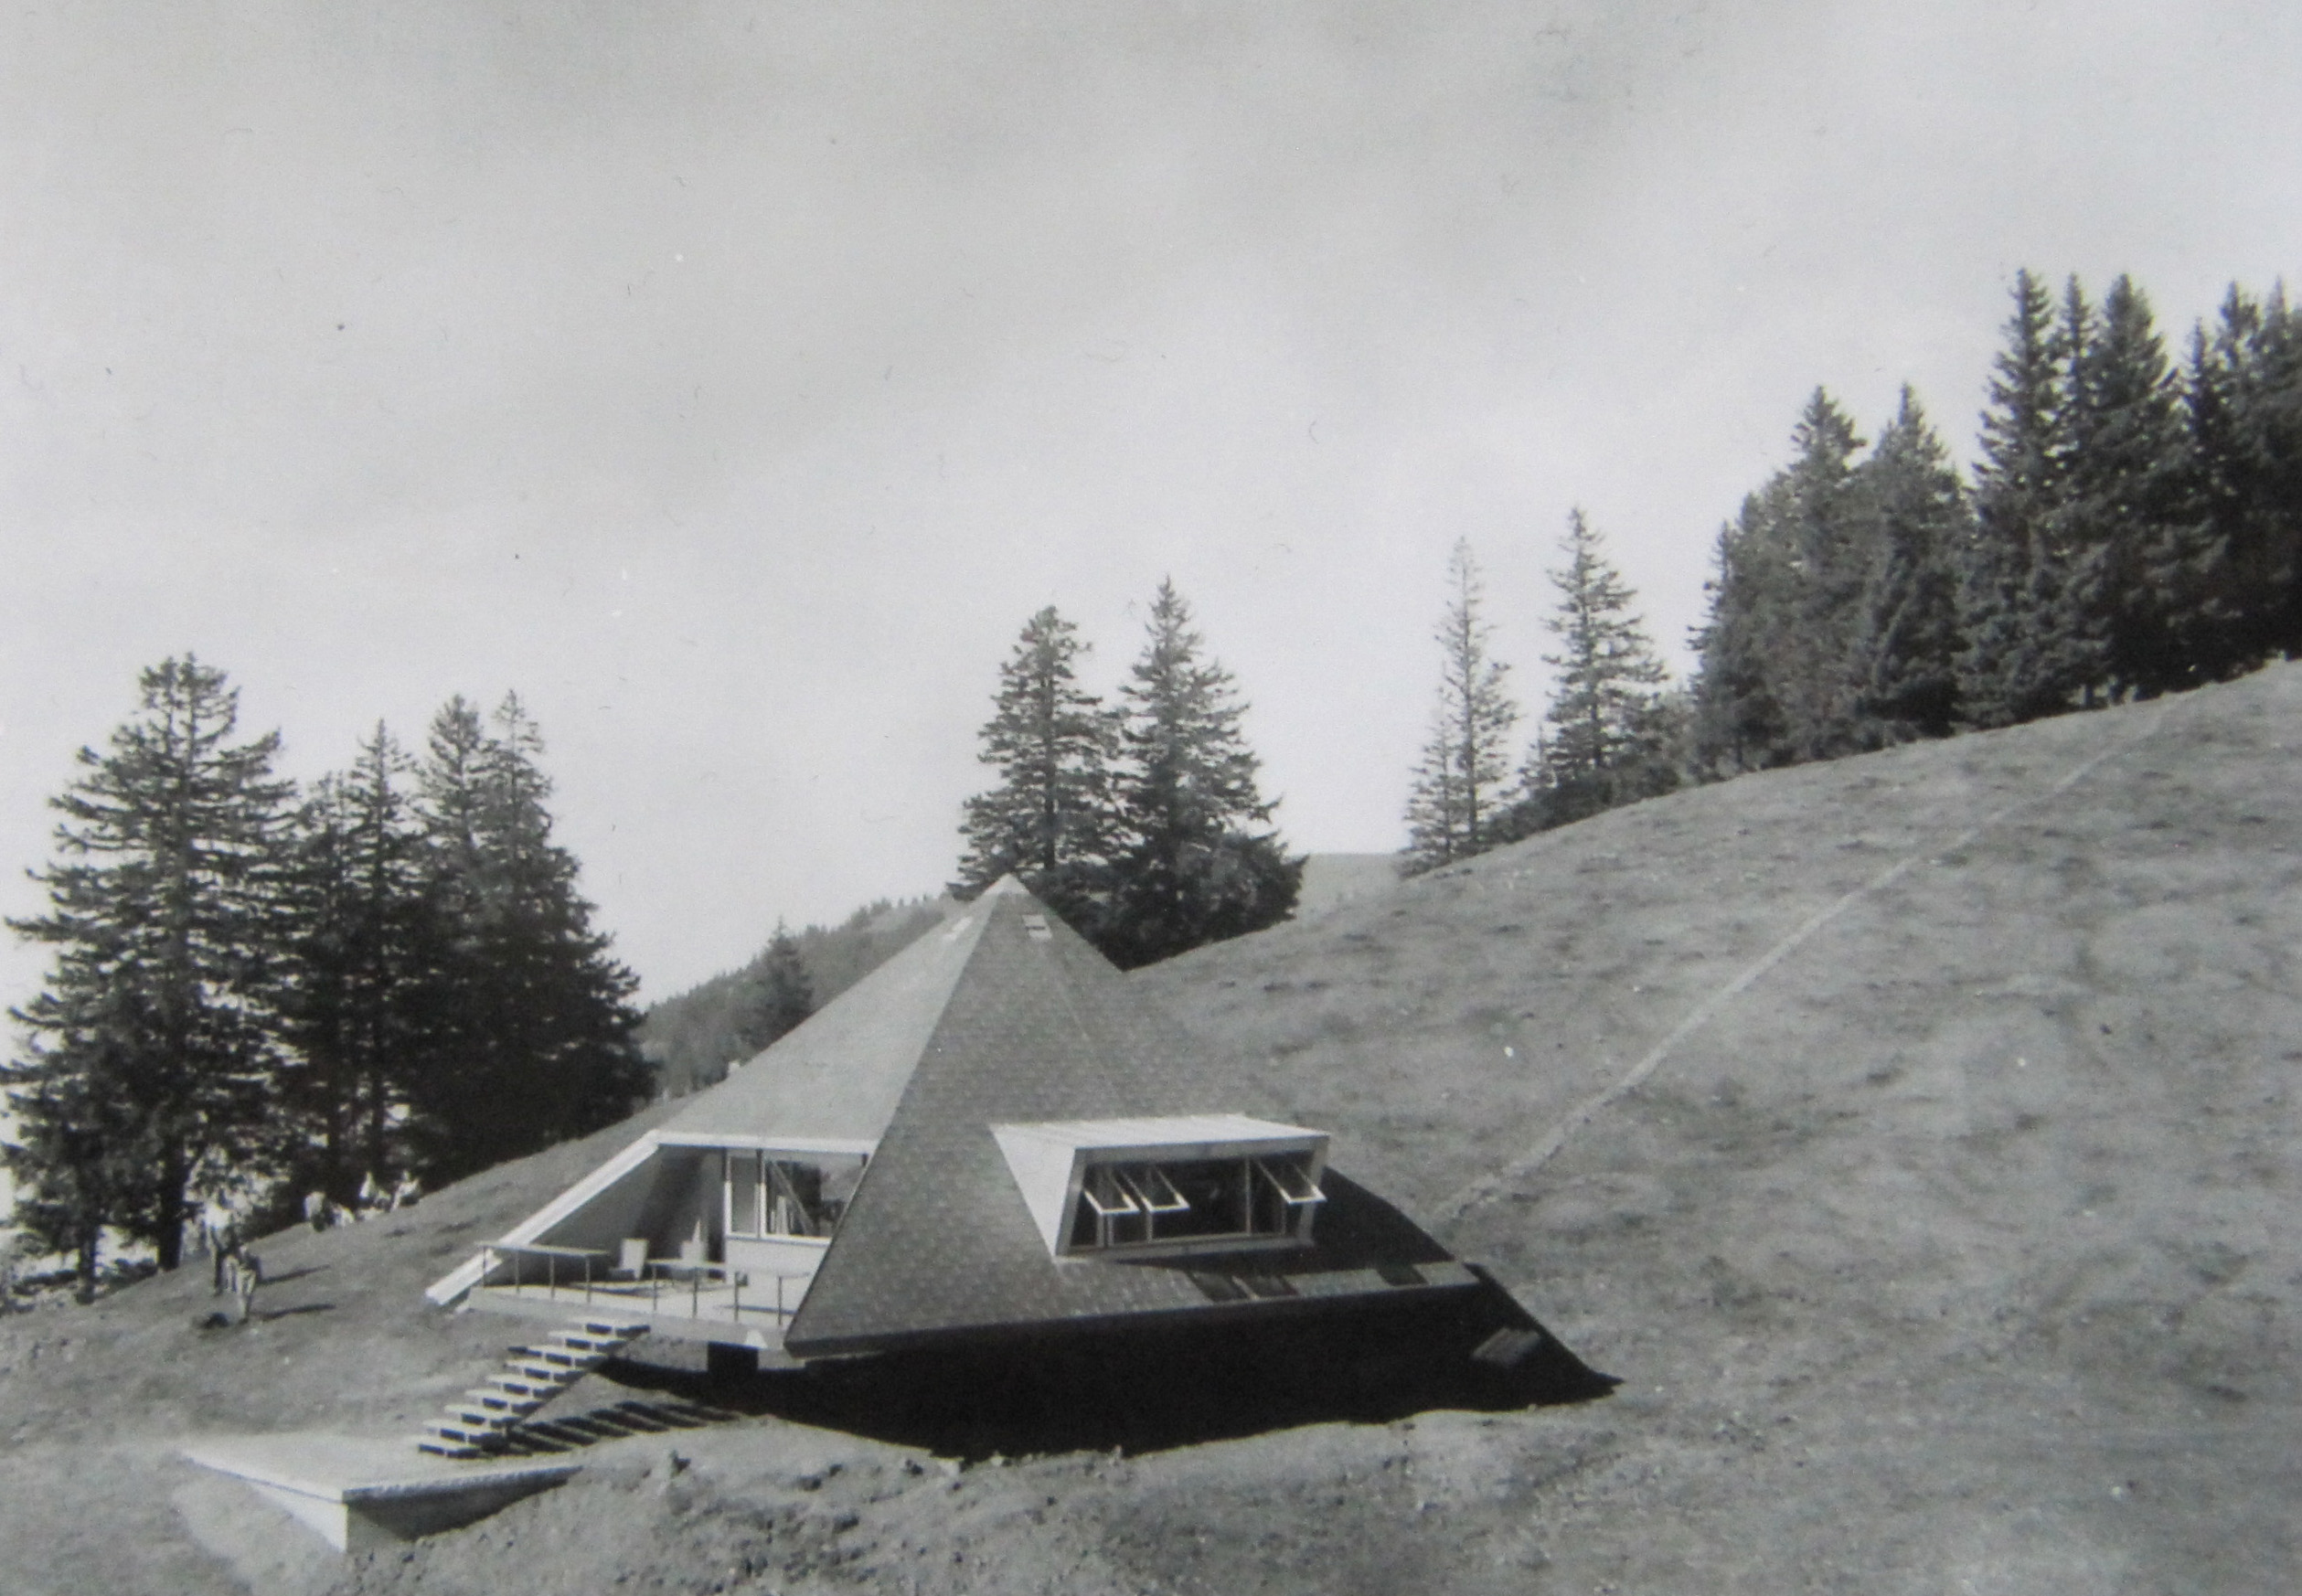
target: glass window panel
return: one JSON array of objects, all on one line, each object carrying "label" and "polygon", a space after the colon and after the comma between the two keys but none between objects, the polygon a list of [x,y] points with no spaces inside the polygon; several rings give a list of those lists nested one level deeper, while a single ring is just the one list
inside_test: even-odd
[{"label": "glass window panel", "polygon": [[747,1151],[730,1151],[726,1155],[729,1197],[728,1227],[730,1233],[744,1235],[762,1234],[760,1165],[759,1154]]},{"label": "glass window panel", "polygon": [[1176,1241],[1307,1236],[1307,1216],[1323,1198],[1311,1176],[1306,1154],[1281,1154],[1261,1158],[1247,1156],[1172,1162],[1092,1165],[1084,1171],[1079,1204],[1071,1218],[1068,1246],[1073,1250]]}]

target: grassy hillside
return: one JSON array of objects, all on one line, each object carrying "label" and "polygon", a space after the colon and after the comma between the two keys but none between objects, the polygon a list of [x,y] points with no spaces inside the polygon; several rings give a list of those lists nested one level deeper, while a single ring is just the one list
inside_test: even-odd
[{"label": "grassy hillside", "polygon": [[1628,1382],[1589,1436],[1572,1484],[1529,1500],[1561,1589],[2268,1590],[2295,1582],[2297,1420],[2297,1065],[2302,1059],[2302,669],[2286,667],[2184,698],[1744,780],[1598,817],[1296,927],[1145,973],[1204,1036],[1247,1052],[1273,1108],[1344,1130],[1337,1157],[1497,1271],[1581,1353]]},{"label": "grassy hillside", "polygon": [[[474,1379],[509,1335],[502,1322],[424,1309],[421,1282],[635,1128],[498,1171],[358,1229],[279,1240],[257,1326],[203,1332],[206,1282],[176,1279],[0,1324],[0,1559],[11,1591],[2261,1591],[2295,1584],[2298,1420],[2296,1066],[2302,1059],[2302,669],[2286,667],[2184,698],[1745,780],[1618,812],[1137,975],[1242,1067],[1244,1100],[1338,1132],[1337,1162],[1484,1262],[1620,1389],[1585,1406],[1314,1423],[1126,1456],[1075,1451],[954,1473],[892,1440],[755,1419],[677,1435],[691,1466],[673,1476],[662,1438],[606,1443],[575,1484],[396,1556],[337,1564],[312,1554],[250,1496],[170,1460],[168,1441],[197,1431],[330,1425],[390,1431]],[[631,1395],[595,1378],[574,1408]]]}]

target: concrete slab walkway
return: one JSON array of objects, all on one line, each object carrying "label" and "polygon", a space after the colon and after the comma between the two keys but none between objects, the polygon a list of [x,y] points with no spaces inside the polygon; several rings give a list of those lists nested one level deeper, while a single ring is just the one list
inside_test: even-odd
[{"label": "concrete slab walkway", "polygon": [[181,1447],[182,1455],[203,1467],[240,1479],[307,1525],[342,1552],[389,1545],[474,1522],[528,1495],[556,1485],[579,1471],[581,1464],[536,1459],[454,1462],[413,1452],[404,1439],[357,1438],[326,1431],[211,1437]]}]

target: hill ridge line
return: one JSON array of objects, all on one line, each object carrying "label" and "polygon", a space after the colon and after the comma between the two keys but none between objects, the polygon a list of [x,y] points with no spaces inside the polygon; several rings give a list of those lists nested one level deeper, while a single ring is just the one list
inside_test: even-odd
[{"label": "hill ridge line", "polygon": [[1858,903],[1891,885],[1923,860],[1958,852],[1987,833],[2062,794],[2114,757],[2125,753],[2156,732],[2179,700],[2170,695],[2132,731],[2084,760],[2046,788],[2002,806],[1941,846],[1912,853],[1809,916],[1735,976],[1696,1004],[1673,1029],[1614,1081],[1570,1109],[1528,1152],[1465,1186],[1439,1207],[1433,1223],[1447,1226],[1549,1162],[1584,1124],[1648,1079],[1684,1040],[1709,1022],[1724,1005],[1766,974],[1812,936]]}]

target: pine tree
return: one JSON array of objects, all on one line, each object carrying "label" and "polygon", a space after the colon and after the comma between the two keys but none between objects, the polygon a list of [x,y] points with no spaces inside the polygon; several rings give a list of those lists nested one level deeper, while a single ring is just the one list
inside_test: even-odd
[{"label": "pine tree", "polygon": [[2214,633],[2221,642],[2207,664],[2211,674],[2227,675],[2269,654],[2302,653],[2302,315],[2290,309],[2282,288],[2259,302],[2233,284],[2211,340],[2201,327],[2193,341],[2186,398],[2191,442],[2209,535],[2222,555],[2228,622]]},{"label": "pine tree", "polygon": [[506,695],[489,730],[468,703],[454,698],[435,718],[420,783],[435,901],[446,917],[452,944],[441,984],[443,998],[422,1070],[411,1091],[410,1131],[426,1180],[435,1184],[613,1123],[647,1093],[650,1076],[632,1037],[639,1019],[629,1000],[637,982],[609,952],[609,939],[591,927],[591,907],[576,890],[577,861],[550,840],[549,784],[537,762],[543,750],[541,736],[515,695]]},{"label": "pine tree", "polygon": [[1855,474],[1861,510],[1872,522],[1864,540],[1875,550],[1860,600],[1849,665],[1861,740],[1867,745],[1950,734],[1957,717],[1958,589],[1957,557],[1973,537],[1966,495],[1945,445],[1928,423],[1913,392],[1905,385],[1897,415]]},{"label": "pine tree", "polygon": [[2044,286],[2025,270],[2017,273],[2005,346],[1995,360],[1975,475],[1975,527],[1960,563],[1960,629],[1964,640],[1958,679],[1961,713],[1970,724],[1991,728],[2030,719],[2067,708],[2062,568],[2052,525],[2061,505],[2068,456],[2063,369],[2066,345]]},{"label": "pine tree", "polygon": [[2064,626],[2091,644],[2084,665],[2074,665],[2070,686],[2079,697],[2150,695],[2208,679],[2192,667],[2197,638],[2217,627],[2221,555],[2207,521],[2175,379],[2144,295],[2123,275],[2113,282],[2097,313],[2087,315],[2074,282],[2070,293],[2064,335],[2069,346],[2068,459],[2058,525],[2071,578]]},{"label": "pine tree", "polygon": [[1501,793],[1509,774],[1506,742],[1519,712],[1503,687],[1508,667],[1491,657],[1491,628],[1480,616],[1483,585],[1467,540],[1457,540],[1448,565],[1449,602],[1433,636],[1442,652],[1441,683],[1429,740],[1414,773],[1407,813],[1410,839],[1402,865],[1412,874],[1481,852],[1501,839],[1494,832],[1505,807]]},{"label": "pine tree", "polygon": [[1094,933],[1101,950],[1124,968],[1136,967],[1209,942],[1266,928],[1291,913],[1299,888],[1302,859],[1289,857],[1270,823],[1274,807],[1257,792],[1258,761],[1239,730],[1244,709],[1228,671],[1200,656],[1204,639],[1189,625],[1189,610],[1170,581],[1162,581],[1148,617],[1146,644],[1122,691],[1127,712],[1118,792],[1121,831],[1108,920]]},{"label": "pine tree", "polygon": [[2237,428],[2248,462],[2250,569],[2265,572],[2261,609],[2267,623],[2256,633],[2263,650],[2302,655],[2302,312],[2291,306],[2282,285],[2274,288],[2246,344],[2239,392]]},{"label": "pine tree", "polygon": [[283,841],[292,787],[273,775],[277,734],[236,742],[238,703],[223,673],[186,655],[142,673],[139,714],[112,733],[109,753],[80,750],[81,776],[51,803],[65,816],[55,835],[59,857],[37,878],[48,892],[50,912],[11,926],[57,951],[49,983],[16,1016],[31,1046],[5,1074],[23,1138],[9,1155],[25,1192],[18,1215],[46,1243],[75,1253],[84,1291],[92,1285],[101,1229],[111,1225],[152,1246],[163,1270],[177,1266],[191,1204],[240,1168],[266,1166],[279,1153],[272,1115],[280,1063],[278,941]]},{"label": "pine tree", "polygon": [[1864,745],[1854,667],[1862,619],[1861,594],[1877,556],[1852,461],[1863,441],[1825,389],[1816,389],[1793,430],[1794,460],[1744,501],[1737,518],[1719,537],[1710,617],[1693,639],[1702,662],[1693,695],[1693,743],[1696,767],[1713,776],[1834,756]]},{"label": "pine tree", "polygon": [[1118,749],[1119,718],[1079,686],[1075,666],[1091,647],[1051,605],[1029,619],[1002,671],[993,718],[981,729],[981,761],[998,770],[999,785],[965,802],[962,826],[965,850],[952,890],[963,898],[975,895],[1011,871],[1083,934],[1093,934],[1107,899],[1116,826],[1111,766]]},{"label": "pine tree", "polygon": [[767,1048],[808,1018],[815,1009],[813,983],[797,941],[780,920],[767,950],[748,975],[736,1022],[735,1041],[746,1058]]},{"label": "pine tree", "polygon": [[1788,555],[1788,610],[1772,651],[1775,661],[1774,697],[1782,707],[1789,756],[1797,761],[1832,758],[1860,747],[1851,665],[1860,618],[1860,596],[1873,559],[1852,461],[1863,443],[1849,419],[1823,388],[1817,388],[1793,430],[1794,460],[1765,501],[1778,521],[1773,538]]},{"label": "pine tree", "polygon": [[448,994],[442,980],[447,941],[428,881],[426,837],[407,789],[416,767],[379,721],[350,770],[318,782],[300,818],[293,895],[295,928],[288,1031],[296,1057],[284,1077],[290,1111],[303,1122],[311,1143],[296,1184],[349,1204],[368,1175],[388,1186],[409,1167],[398,1136]]},{"label": "pine tree", "polygon": [[1559,608],[1546,624],[1561,644],[1560,653],[1542,656],[1555,673],[1555,689],[1545,717],[1552,731],[1540,741],[1528,761],[1525,785],[1545,825],[1559,825],[1668,791],[1678,783],[1671,729],[1661,689],[1668,675],[1634,609],[1635,594],[1606,557],[1604,541],[1577,507],[1558,547],[1565,563],[1547,572],[1559,595]]},{"label": "pine tree", "polygon": [[1712,779],[1786,763],[1791,757],[1788,719],[1775,687],[1785,665],[1779,652],[1788,623],[1794,574],[1789,555],[1773,536],[1780,518],[1768,500],[1781,496],[1780,480],[1746,497],[1735,521],[1721,527],[1714,547],[1714,575],[1706,584],[1710,612],[1692,640],[1700,663],[1693,692],[1692,739],[1696,769]]}]

